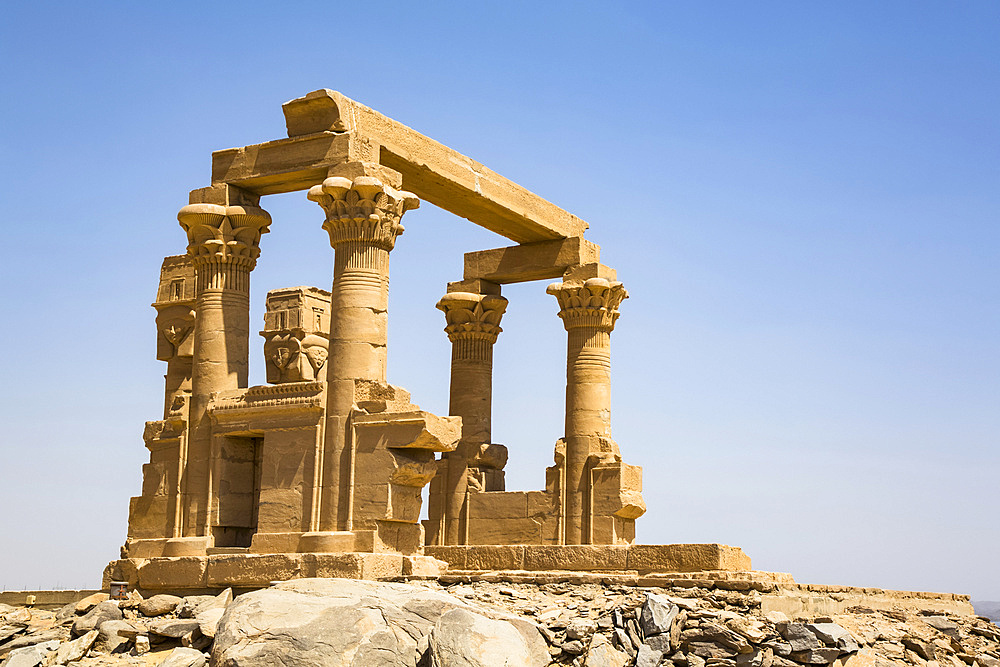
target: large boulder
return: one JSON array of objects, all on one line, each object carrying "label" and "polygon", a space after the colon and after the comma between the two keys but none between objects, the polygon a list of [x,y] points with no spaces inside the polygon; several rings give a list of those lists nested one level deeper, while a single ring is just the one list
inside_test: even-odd
[{"label": "large boulder", "polygon": [[427,638],[443,615],[455,609],[463,609],[506,622],[516,635],[519,642],[529,646],[545,646],[539,630],[532,623],[496,612],[473,608],[461,600],[445,593],[419,588],[413,585],[342,579],[300,579],[280,583],[271,588],[240,595],[228,608],[218,623],[211,664],[221,667],[253,667],[280,664],[284,667],[306,666],[329,667],[356,665],[415,665],[429,649]]},{"label": "large boulder", "polygon": [[508,621],[491,619],[463,608],[455,608],[441,615],[429,636],[429,651],[433,667],[541,667],[549,664],[550,660],[546,644],[540,635],[533,638],[522,633]]}]

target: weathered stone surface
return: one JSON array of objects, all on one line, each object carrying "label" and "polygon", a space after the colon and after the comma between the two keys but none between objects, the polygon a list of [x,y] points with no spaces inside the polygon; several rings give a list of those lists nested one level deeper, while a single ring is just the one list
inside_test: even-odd
[{"label": "weathered stone surface", "polygon": [[782,636],[790,645],[792,652],[799,652],[814,649],[822,648],[822,644],[816,636],[808,628],[805,624],[799,623],[778,624],[778,629]]},{"label": "weathered stone surface", "polygon": [[160,663],[157,667],[204,667],[207,662],[205,654],[200,651],[191,648],[179,647],[172,650],[165,660]]},{"label": "weathered stone surface", "polygon": [[826,623],[813,623],[805,625],[808,629],[828,646],[837,648],[844,652],[852,652],[857,651],[860,647],[850,632],[839,625],[832,622]]},{"label": "weathered stone surface", "polygon": [[694,654],[706,659],[713,658],[735,658],[736,652],[714,641],[691,641],[685,645],[689,654]]},{"label": "weathered stone surface", "polygon": [[647,597],[641,610],[640,623],[645,637],[669,632],[672,624],[680,611],[679,607],[663,596],[650,593]]},{"label": "weathered stone surface", "polygon": [[441,615],[429,635],[429,647],[431,663],[435,667],[465,666],[474,667],[500,667],[506,665],[542,666],[549,664],[549,654],[539,633],[532,640],[507,621],[493,620],[461,608],[455,608]]},{"label": "weathered stone surface", "polygon": [[175,639],[179,639],[188,634],[196,631],[200,631],[200,625],[198,621],[194,619],[163,619],[154,621],[149,624],[149,634]]},{"label": "weathered stone surface", "polygon": [[225,612],[225,609],[221,607],[212,607],[197,614],[195,618],[199,625],[200,632],[205,636],[210,638],[214,638],[220,620]]},{"label": "weathered stone surface", "polygon": [[123,615],[115,600],[106,600],[99,603],[84,615],[75,620],[72,626],[72,632],[73,636],[81,636],[99,627],[103,622],[113,620],[121,620]]},{"label": "weathered stone surface", "polygon": [[944,617],[938,616],[929,616],[921,619],[925,623],[948,636],[956,639],[959,637],[958,628],[958,624]]},{"label": "weathered stone surface", "polygon": [[21,648],[28,647],[51,641],[61,641],[69,639],[70,633],[69,629],[64,627],[55,627],[12,637],[7,641],[0,644],[0,658],[8,653]]},{"label": "weathered stone surface", "polygon": [[85,614],[88,612],[100,603],[109,599],[109,595],[106,593],[94,593],[76,602],[75,607],[75,611],[79,614]]},{"label": "weathered stone surface", "polygon": [[36,667],[46,661],[47,657],[57,649],[60,643],[58,640],[52,640],[12,650],[8,655],[2,667]]},{"label": "weathered stone surface", "polygon": [[20,625],[10,625],[6,626],[0,626],[0,645],[12,637],[24,631],[25,627]]},{"label": "weathered stone surface", "polygon": [[647,645],[644,644],[639,646],[635,662],[635,667],[655,667],[659,664],[662,657],[662,653],[654,650]]},{"label": "weathered stone surface", "polygon": [[175,610],[177,614],[178,618],[194,618],[203,606],[206,608],[215,600],[216,596],[206,595],[193,595],[191,596],[185,596],[180,604],[178,604]]},{"label": "weathered stone surface", "polygon": [[902,637],[902,644],[908,649],[912,651],[925,660],[935,660],[937,657],[937,652],[933,644],[918,637],[912,636]]},{"label": "weathered stone surface", "polygon": [[15,609],[12,609],[5,613],[3,619],[5,624],[24,626],[30,622],[32,615],[30,611],[26,608],[19,608]]},{"label": "weathered stone surface", "polygon": [[597,634],[593,638],[588,651],[585,664],[586,667],[625,667],[629,661],[629,655],[617,649],[601,634]]},{"label": "weathered stone surface", "polygon": [[102,622],[98,628],[99,635],[97,640],[108,652],[113,651],[122,645],[134,640],[137,635],[146,633],[147,631],[145,627],[127,620],[113,620]]},{"label": "weathered stone surface", "polygon": [[99,630],[91,630],[84,635],[70,642],[64,643],[59,646],[51,663],[55,665],[64,665],[82,658],[95,642],[99,634]]},{"label": "weathered stone surface", "polygon": [[[414,661],[418,638],[429,634],[442,615],[454,609],[466,609],[465,603],[447,594],[416,589],[407,585],[348,580],[303,579],[282,583],[270,589],[248,593],[237,598],[227,610],[218,626],[213,654],[216,660],[231,665],[266,665],[276,655],[282,655],[287,664],[382,664],[363,662],[378,656],[397,656],[400,661]],[[519,635],[524,646],[545,646],[536,627],[520,619],[496,618]],[[439,631],[441,647],[449,646],[451,632],[459,621],[454,621]]]},{"label": "weathered stone surface", "polygon": [[151,617],[160,616],[174,611],[183,600],[181,597],[167,594],[158,594],[141,601],[138,606],[139,612],[146,616]]},{"label": "weathered stone surface", "polygon": [[811,665],[826,665],[832,663],[840,654],[840,650],[835,648],[818,648],[801,651],[793,652],[791,658],[796,662]]}]

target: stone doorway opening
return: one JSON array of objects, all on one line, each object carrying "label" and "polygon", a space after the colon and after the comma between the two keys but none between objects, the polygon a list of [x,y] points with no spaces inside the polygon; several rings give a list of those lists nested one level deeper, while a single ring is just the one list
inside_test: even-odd
[{"label": "stone doorway opening", "polygon": [[263,436],[225,436],[220,438],[218,460],[218,495],[217,518],[213,530],[215,547],[249,548],[257,529],[261,487],[261,471]]}]

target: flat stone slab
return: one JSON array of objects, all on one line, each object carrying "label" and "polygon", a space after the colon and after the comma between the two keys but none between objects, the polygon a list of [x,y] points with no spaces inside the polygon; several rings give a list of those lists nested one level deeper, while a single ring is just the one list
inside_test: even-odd
[{"label": "flat stone slab", "polygon": [[659,572],[680,573],[710,571],[746,572],[751,570],[751,560],[740,548],[717,544],[675,544],[671,545],[491,545],[427,546],[424,553],[449,563],[452,568],[461,570],[590,571],[634,571],[640,574]]}]

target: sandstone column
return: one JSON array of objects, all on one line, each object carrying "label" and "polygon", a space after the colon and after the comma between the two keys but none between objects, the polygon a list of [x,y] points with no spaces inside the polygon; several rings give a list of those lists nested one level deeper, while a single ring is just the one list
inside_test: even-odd
[{"label": "sandstone column", "polygon": [[491,444],[491,422],[493,347],[501,330],[500,321],[508,303],[502,296],[462,292],[455,292],[445,295],[436,306],[445,313],[447,325],[445,330],[453,345],[452,352],[449,415],[462,417],[462,437],[456,450],[445,454],[447,475],[443,492],[445,523],[444,545],[465,544],[461,523],[468,486],[469,463],[480,454],[481,446]]},{"label": "sandstone column", "polygon": [[210,537],[209,506],[212,492],[210,484],[211,429],[205,414],[212,392],[247,387],[249,332],[249,277],[259,255],[260,236],[268,231],[271,216],[256,206],[226,206],[215,204],[192,204],[180,209],[178,220],[187,233],[189,242],[187,252],[194,262],[196,274],[196,314],[194,332],[190,416],[190,433],[184,483],[184,503],[187,513],[183,534],[187,537]]},{"label": "sandstone column", "polygon": [[[324,225],[335,253],[327,379],[328,383],[323,475],[319,530],[324,532],[348,529],[350,521],[346,499],[348,442],[349,417],[353,406],[356,380],[371,380],[384,383],[386,379],[387,315],[389,270],[389,254],[403,228],[399,221],[404,212],[419,207],[419,200],[411,193],[399,191],[375,177],[364,175],[351,179],[339,176],[330,177],[309,190],[308,197],[322,207],[326,215]],[[323,540],[310,542],[309,550],[323,550]]]},{"label": "sandstone column", "polygon": [[602,440],[610,440],[610,336],[619,315],[618,307],[627,294],[621,283],[600,276],[584,280],[568,280],[550,285],[546,291],[557,298],[560,308],[559,314],[568,333],[567,376],[565,430],[565,504],[563,508],[564,544],[582,544],[590,542],[589,512],[587,506],[590,496],[588,458],[602,449]]}]

